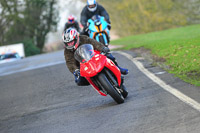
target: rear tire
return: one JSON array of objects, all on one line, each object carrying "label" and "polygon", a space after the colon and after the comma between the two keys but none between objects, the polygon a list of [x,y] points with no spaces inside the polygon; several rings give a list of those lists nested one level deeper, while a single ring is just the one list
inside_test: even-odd
[{"label": "rear tire", "polygon": [[119,104],[120,104],[124,102],[124,98],[121,93],[118,92],[111,84],[105,74],[101,72],[98,76],[98,79],[101,84],[101,85],[113,99]]}]

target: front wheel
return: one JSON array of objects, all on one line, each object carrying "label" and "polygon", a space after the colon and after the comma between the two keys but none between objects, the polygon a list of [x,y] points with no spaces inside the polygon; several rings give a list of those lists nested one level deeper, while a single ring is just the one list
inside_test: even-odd
[{"label": "front wheel", "polygon": [[116,90],[112,85],[104,73],[100,73],[98,76],[99,83],[101,84],[101,85],[113,99],[119,104],[123,103],[124,102],[124,98],[121,93]]},{"label": "front wheel", "polygon": [[106,44],[104,39],[103,36],[99,36],[99,42],[103,43],[105,45]]},{"label": "front wheel", "polygon": [[120,93],[122,94],[124,98],[126,98],[128,94],[128,92],[125,86],[123,85],[121,85],[122,92]]}]

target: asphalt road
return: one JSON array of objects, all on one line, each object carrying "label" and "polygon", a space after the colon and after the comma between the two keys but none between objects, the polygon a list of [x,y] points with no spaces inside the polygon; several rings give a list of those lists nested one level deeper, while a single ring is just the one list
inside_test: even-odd
[{"label": "asphalt road", "polygon": [[[125,84],[129,92],[128,97],[123,104],[117,105],[110,96],[104,97],[98,94],[91,86],[81,87],[76,86],[73,76],[66,67],[62,51],[35,56],[11,63],[0,65],[0,132],[3,133],[100,133],[104,132],[109,133],[190,133],[200,133],[200,112],[191,106],[187,104],[165,90],[146,76],[137,68],[135,64],[125,57],[119,54],[114,54],[118,60],[120,65],[129,69],[130,73],[125,78]],[[167,83],[191,98],[200,103],[200,88],[192,86],[169,74],[157,67],[153,67],[148,61],[141,59],[141,61],[146,68]],[[135,57],[135,53],[129,52],[128,53]]]}]

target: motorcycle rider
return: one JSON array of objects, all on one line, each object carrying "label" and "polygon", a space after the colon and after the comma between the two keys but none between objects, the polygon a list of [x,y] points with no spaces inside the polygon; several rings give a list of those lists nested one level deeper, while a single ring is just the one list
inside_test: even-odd
[{"label": "motorcycle rider", "polygon": [[128,69],[123,68],[119,67],[119,66],[116,61],[114,57],[109,53],[110,51],[111,50],[107,47],[106,47],[101,43],[84,35],[78,35],[80,34],[76,31],[77,30],[73,28],[69,28],[65,30],[62,36],[62,37],[64,44],[65,49],[64,50],[64,54],[66,62],[66,64],[70,72],[74,74],[75,78],[75,83],[76,81],[77,85],[81,86],[85,85],[89,85],[88,81],[84,78],[85,77],[80,76],[80,69],[79,71],[80,64],[79,62],[75,60],[74,55],[75,50],[80,46],[84,44],[89,44],[93,45],[94,49],[95,50],[100,51],[107,54],[106,55],[106,56],[113,61],[120,70],[122,74],[126,75],[127,73],[128,75]]},{"label": "motorcycle rider", "polygon": [[73,15],[69,15],[68,17],[68,21],[66,24],[65,22],[64,31],[67,29],[71,27],[75,28],[79,33],[80,31],[79,23],[76,21],[74,16]]},{"label": "motorcycle rider", "polygon": [[88,19],[92,18],[95,14],[96,15],[104,16],[105,20],[109,23],[108,27],[109,31],[111,28],[110,24],[111,24],[110,20],[109,15],[103,6],[97,3],[96,0],[87,0],[87,4],[83,9],[81,13],[81,19],[80,21],[83,26],[84,27],[82,32],[80,33],[83,35],[85,35],[89,36],[88,33],[88,27],[87,23]]}]

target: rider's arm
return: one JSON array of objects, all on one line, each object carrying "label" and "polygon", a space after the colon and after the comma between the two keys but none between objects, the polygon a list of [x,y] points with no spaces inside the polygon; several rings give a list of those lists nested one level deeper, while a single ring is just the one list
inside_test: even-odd
[{"label": "rider's arm", "polygon": [[64,27],[64,31],[68,28],[68,24],[66,23]]},{"label": "rider's arm", "polygon": [[94,49],[94,50],[101,51],[102,51],[105,46],[103,46],[105,45],[99,42],[94,39],[88,37],[88,39],[89,43],[93,45]]},{"label": "rider's arm", "polygon": [[80,64],[75,60],[73,52],[70,51],[66,49],[64,51],[65,61],[66,59],[66,64],[70,72],[73,73],[76,69],[80,69],[79,68],[78,64]]},{"label": "rider's arm", "polygon": [[80,31],[80,29],[79,24],[76,20],[75,22],[76,28],[79,33]]},{"label": "rider's arm", "polygon": [[106,20],[109,24],[110,22],[110,20],[109,15],[103,6],[99,5],[98,4],[99,7],[100,13],[101,11],[100,15],[105,17]]},{"label": "rider's arm", "polygon": [[80,37],[80,44],[78,45],[85,44],[89,44],[93,45],[95,51],[96,50],[101,52],[105,46],[103,46],[105,45],[93,39],[88,37],[89,36],[83,35],[78,36]]},{"label": "rider's arm", "polygon": [[84,7],[81,13],[81,17],[80,21],[84,28],[85,27],[87,26],[87,19],[88,21],[87,14],[87,7]]}]

